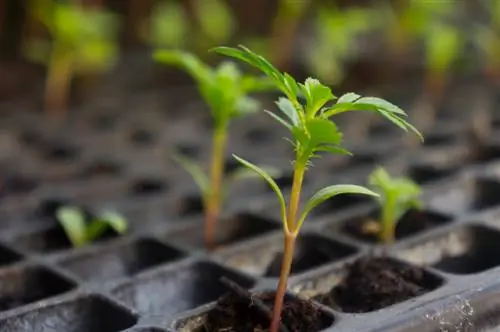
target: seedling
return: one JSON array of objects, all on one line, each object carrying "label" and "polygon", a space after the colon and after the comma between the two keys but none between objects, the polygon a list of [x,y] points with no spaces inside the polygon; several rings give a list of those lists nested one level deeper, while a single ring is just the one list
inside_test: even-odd
[{"label": "seedling", "polygon": [[314,51],[307,54],[307,63],[312,73],[321,80],[330,85],[334,85],[339,84],[344,77],[344,66],[345,62],[353,57],[355,52],[355,41],[359,34],[368,30],[371,26],[371,13],[365,9],[357,8],[352,8],[342,11],[332,5],[319,5],[317,13],[317,17],[315,23],[315,38],[314,45],[311,45]]},{"label": "seedling", "polygon": [[425,85],[425,89],[428,95],[432,96],[434,100],[441,97],[446,85],[447,76],[452,66],[459,57],[463,47],[463,40],[461,34],[457,28],[452,25],[442,22],[430,22],[423,31],[426,55],[427,75]]},{"label": "seedling", "polygon": [[394,242],[395,238],[395,229],[400,218],[410,209],[420,209],[424,206],[420,198],[422,191],[419,185],[410,179],[405,177],[395,178],[391,178],[388,172],[384,168],[379,167],[372,172],[369,178],[369,183],[373,190],[379,194],[379,199],[381,210],[378,224],[374,229],[378,234],[379,240],[383,243],[388,244]]},{"label": "seedling", "polygon": [[197,24],[188,24],[190,14],[182,3],[176,0],[163,0],[154,6],[152,14],[147,27],[143,27],[142,32],[142,37],[155,48],[189,49],[193,49],[195,54],[202,49],[204,53],[207,48],[223,43],[230,39],[235,30],[236,24],[231,11],[227,3],[222,0],[196,0],[192,7],[194,18]]},{"label": "seedling", "polygon": [[[270,331],[277,332],[278,330],[284,297],[291,268],[296,239],[304,222],[311,210],[328,199],[341,194],[360,194],[378,197],[376,193],[363,187],[354,185],[333,185],[322,189],[315,193],[307,202],[301,212],[299,207],[303,178],[312,159],[319,157],[319,153],[350,155],[349,151],[342,147],[342,134],[334,123],[330,120],[333,116],[353,110],[373,112],[378,113],[405,131],[413,131],[421,137],[420,133],[410,124],[405,120],[406,114],[403,110],[385,100],[374,97],[363,97],[355,93],[348,93],[338,98],[334,96],[330,88],[313,78],[306,79],[304,83],[299,83],[289,74],[280,72],[266,59],[244,47],[239,48],[219,47],[214,50],[220,53],[241,60],[259,69],[272,79],[286,97],[280,97],[276,103],[279,109],[283,113],[283,117],[270,112],[268,114],[291,132],[292,136],[291,142],[295,150],[293,182],[290,199],[287,203],[281,190],[271,176],[263,169],[237,156],[234,156],[240,163],[257,173],[266,181],[276,194],[280,203],[284,235],[284,246],[282,266],[278,289],[276,294]],[[299,94],[306,98],[304,105],[299,102]],[[335,104],[327,105],[335,100]]]},{"label": "seedling", "polygon": [[128,228],[128,223],[122,216],[115,212],[110,211],[104,212],[88,220],[87,219],[88,217],[82,209],[72,206],[65,206],[60,208],[56,212],[56,217],[66,234],[68,238],[72,243],[74,247],[82,247],[100,238],[107,230],[112,229],[118,234],[122,234],[126,232]]},{"label": "seedling", "polygon": [[157,61],[178,66],[187,71],[197,82],[200,93],[210,107],[213,120],[212,149],[210,174],[207,176],[201,168],[192,161],[184,157],[177,157],[177,159],[191,175],[200,189],[205,210],[205,242],[207,249],[212,249],[216,246],[214,238],[216,223],[220,213],[224,191],[230,181],[248,175],[248,172],[236,171],[229,177],[224,180],[224,158],[230,120],[258,111],[260,105],[258,101],[248,95],[249,93],[267,90],[274,88],[273,82],[267,78],[241,74],[234,62],[225,62],[213,69],[203,63],[197,58],[191,54],[179,51],[160,50],[154,53],[154,57]]},{"label": "seedling", "polygon": [[109,68],[115,59],[117,51],[115,36],[117,31],[117,22],[115,17],[110,13],[95,9],[84,9],[76,4],[44,1],[34,8],[34,14],[46,27],[52,38],[51,44],[45,40],[33,40],[28,44],[28,48],[25,53],[33,60],[43,63],[47,66],[47,75],[45,91],[45,103],[46,111],[59,115],[67,106],[71,82],[75,74],[94,72]]}]

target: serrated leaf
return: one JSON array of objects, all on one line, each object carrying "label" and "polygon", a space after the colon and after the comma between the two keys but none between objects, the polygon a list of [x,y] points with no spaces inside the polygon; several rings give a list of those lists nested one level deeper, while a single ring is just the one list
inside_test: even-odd
[{"label": "serrated leaf", "polygon": [[286,216],[286,202],[284,197],[279,187],[270,175],[266,171],[255,165],[233,154],[234,158],[243,165],[248,168],[255,172],[264,179],[275,193],[278,198],[280,204],[282,217],[283,226],[286,232],[288,231],[287,227]]},{"label": "serrated leaf", "polygon": [[344,155],[351,156],[353,155],[350,151],[346,149],[339,146],[322,145],[324,146],[320,146],[315,149],[315,152],[326,152],[332,154]]},{"label": "serrated leaf", "polygon": [[210,187],[210,183],[209,179],[203,170],[195,163],[191,160],[185,157],[177,155],[172,158],[175,160],[189,173],[195,182],[201,192],[201,196],[205,199],[209,192]]},{"label": "serrated leaf", "polygon": [[299,231],[304,221],[310,212],[316,207],[327,200],[335,196],[343,194],[353,194],[366,195],[375,197],[379,197],[378,194],[364,187],[355,185],[333,185],[324,188],[315,193],[308,201],[305,206],[298,223],[295,231],[296,235]]},{"label": "serrated leaf", "polygon": [[336,125],[331,121],[327,119],[315,118],[306,122],[306,127],[308,132],[310,136],[310,144],[315,147],[319,146],[323,144],[340,145],[342,140],[342,134],[338,130]]},{"label": "serrated leaf", "polygon": [[81,247],[87,243],[87,238],[85,217],[81,209],[74,207],[61,207],[56,211],[56,215],[57,219],[63,228],[68,238],[72,243],[74,247]]},{"label": "serrated leaf", "polygon": [[328,102],[335,98],[330,88],[322,84],[316,79],[311,78],[307,78],[304,84],[301,85],[301,89],[306,98],[307,104],[307,108],[308,116],[312,116],[324,106]]},{"label": "serrated leaf", "polygon": [[280,97],[276,103],[276,104],[283,114],[287,116],[287,117],[291,122],[293,126],[298,125],[299,121],[299,118],[297,112],[298,112],[295,108],[293,104],[289,99],[282,97]]},{"label": "serrated leaf", "polygon": [[386,100],[376,97],[361,97],[355,101],[355,104],[364,105],[368,105],[376,107],[376,108],[385,110],[392,113],[404,116],[406,116],[406,114],[402,109]]}]

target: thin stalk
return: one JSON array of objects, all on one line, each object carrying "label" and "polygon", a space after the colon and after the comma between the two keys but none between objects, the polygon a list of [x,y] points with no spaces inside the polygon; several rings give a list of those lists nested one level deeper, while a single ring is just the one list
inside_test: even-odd
[{"label": "thin stalk", "polygon": [[213,148],[210,175],[210,188],[208,193],[206,205],[205,228],[205,244],[207,249],[212,250],[215,246],[215,235],[216,223],[220,213],[221,203],[221,193],[224,170],[224,155],[227,139],[226,131],[227,125],[223,124],[215,128],[213,135]]},{"label": "thin stalk", "polygon": [[63,116],[68,106],[69,95],[72,73],[72,58],[71,54],[66,52],[61,46],[56,43],[53,50],[48,68],[45,91],[45,111],[52,116],[58,118]]},{"label": "thin stalk", "polygon": [[274,305],[273,310],[273,316],[270,328],[270,332],[278,332],[280,324],[281,317],[281,313],[283,309],[284,298],[286,293],[287,285],[288,278],[290,274],[292,264],[295,245],[296,235],[290,233],[286,233],[284,240],[284,250],[282,263],[279,282],[278,289],[276,293]]},{"label": "thin stalk", "polygon": [[382,209],[381,224],[381,228],[379,236],[380,236],[380,241],[385,244],[389,244],[395,242],[395,227],[396,221],[393,212],[395,209],[395,202],[394,197],[389,196]]},{"label": "thin stalk", "polygon": [[278,332],[279,326],[280,326],[281,314],[283,307],[284,299],[287,287],[287,282],[290,274],[293,258],[296,238],[298,233],[297,224],[297,217],[302,186],[305,168],[302,164],[298,164],[294,171],[292,190],[288,214],[286,222],[287,224],[287,231],[285,232],[284,245],[284,249],[281,269],[278,287],[275,297],[273,312],[273,316],[270,328],[270,332]]}]

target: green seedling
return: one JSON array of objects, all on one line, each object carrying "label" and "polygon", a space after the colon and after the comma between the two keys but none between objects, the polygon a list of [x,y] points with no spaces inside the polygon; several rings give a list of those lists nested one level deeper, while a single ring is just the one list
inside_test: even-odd
[{"label": "green seedling", "polygon": [[292,0],[280,0],[278,4],[278,11],[274,20],[270,40],[270,45],[272,57],[278,68],[289,69],[291,59],[290,57],[294,52],[293,48],[297,31],[301,20],[310,4],[309,0],[300,1]]},{"label": "green seedling", "polygon": [[100,238],[107,230],[112,229],[118,234],[122,234],[126,232],[128,228],[128,223],[122,216],[115,212],[104,212],[94,217],[90,220],[86,220],[87,217],[83,210],[77,207],[69,206],[60,207],[56,212],[56,217],[74,247],[82,247]]},{"label": "green seedling", "polygon": [[201,191],[205,212],[205,242],[207,249],[212,249],[216,246],[214,238],[216,223],[219,216],[224,195],[224,191],[230,181],[246,176],[248,172],[237,171],[225,180],[224,158],[228,135],[229,123],[235,118],[256,112],[260,106],[259,102],[248,94],[255,92],[275,89],[273,82],[267,78],[242,74],[233,62],[225,62],[213,69],[203,63],[197,58],[191,54],[179,51],[171,51],[161,50],[154,53],[154,57],[158,62],[178,66],[184,69],[196,80],[200,93],[210,108],[213,119],[212,150],[210,173],[208,177],[200,167],[188,159],[183,157],[176,158],[192,176]]},{"label": "green seedling", "polygon": [[[224,55],[238,59],[247,63],[260,70],[273,80],[277,86],[286,97],[280,97],[276,103],[283,116],[268,111],[268,114],[291,132],[292,136],[291,143],[295,149],[293,181],[290,197],[288,204],[280,188],[270,175],[263,169],[237,156],[233,156],[241,163],[262,177],[274,191],[279,201],[284,234],[284,247],[282,265],[278,289],[276,294],[270,331],[277,332],[279,327],[284,297],[291,268],[296,239],[310,211],[323,202],[335,196],[343,194],[359,194],[377,197],[376,193],[363,187],[354,185],[333,185],[322,189],[315,193],[307,202],[300,212],[299,205],[303,180],[309,165],[314,158],[326,153],[345,155],[351,155],[342,145],[342,134],[331,118],[339,114],[351,111],[361,111],[374,112],[381,115],[405,131],[413,131],[421,137],[420,133],[410,124],[405,119],[406,113],[398,107],[382,99],[374,97],[363,97],[355,93],[347,93],[338,98],[334,96],[330,88],[313,78],[306,79],[304,83],[299,83],[289,74],[278,71],[275,66],[261,56],[240,45],[241,48],[219,47],[214,50]],[[304,96],[305,104],[299,103],[299,96]],[[330,104],[335,99],[336,103]]]},{"label": "green seedling", "polygon": [[452,1],[432,1],[409,0],[401,2],[404,4],[397,8],[388,3],[379,7],[381,10],[377,12],[379,17],[385,21],[386,33],[390,48],[397,58],[402,58],[406,57],[413,44],[420,39],[429,24],[449,17],[456,12],[456,3]]},{"label": "green seedling", "polygon": [[345,62],[352,59],[355,54],[356,38],[362,33],[367,31],[372,27],[371,12],[365,9],[357,8],[351,8],[342,11],[332,5],[319,5],[315,22],[315,38],[314,45],[311,45],[315,52],[308,52],[307,57],[307,63],[311,72],[323,82],[333,86],[339,84],[344,77],[344,66]]},{"label": "green seedling", "polygon": [[446,86],[447,76],[451,70],[453,65],[458,59],[463,49],[463,39],[459,30],[453,25],[442,22],[430,22],[423,31],[424,44],[425,48],[427,72],[425,86],[426,93],[435,99],[439,99],[442,95]]},{"label": "green seedling", "polygon": [[33,10],[33,14],[47,29],[51,37],[51,41],[39,39],[32,40],[26,45],[25,54],[31,59],[45,64],[47,68],[45,92],[45,103],[46,111],[58,116],[66,109],[72,80],[76,74],[87,74],[105,70],[111,66],[116,58],[117,52],[116,38],[117,28],[117,21],[115,16],[111,13],[96,9],[84,9],[80,6],[70,3],[43,1],[36,0]]},{"label": "green seedling", "polygon": [[373,190],[379,194],[379,199],[381,210],[379,220],[374,230],[378,233],[379,241],[386,244],[394,243],[395,239],[395,230],[397,223],[406,212],[411,209],[421,209],[423,204],[420,198],[422,191],[419,185],[410,179],[405,177],[395,178],[391,178],[388,172],[383,168],[379,167],[372,172],[369,178],[369,183]]},{"label": "green seedling", "polygon": [[189,14],[186,9],[179,1],[173,0],[163,0],[154,7],[148,26],[144,27],[141,34],[145,40],[155,48],[188,49],[192,49],[194,53],[202,53],[200,51],[227,41],[231,38],[235,30],[236,24],[232,13],[227,3],[222,0],[196,0],[193,6],[193,14],[196,24],[188,24],[189,20]]}]

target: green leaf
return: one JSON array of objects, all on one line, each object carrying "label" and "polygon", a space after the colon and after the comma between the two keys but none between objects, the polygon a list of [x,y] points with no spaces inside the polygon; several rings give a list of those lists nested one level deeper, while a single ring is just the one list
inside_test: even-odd
[{"label": "green leaf", "polygon": [[105,211],[98,216],[98,217],[101,221],[105,223],[110,227],[117,233],[119,234],[123,234],[127,231],[128,227],[128,223],[127,221],[123,216],[116,212],[112,211]]},{"label": "green leaf", "polygon": [[256,112],[260,109],[261,105],[259,101],[253,98],[245,96],[244,96],[240,98],[239,98],[236,103],[236,110],[238,115],[242,115],[251,114]]},{"label": "green leaf", "polygon": [[88,241],[87,237],[86,228],[85,218],[83,212],[79,208],[71,207],[61,207],[56,211],[56,215],[57,219],[63,228],[67,236],[72,243],[74,247],[80,247],[85,245]]},{"label": "green leaf", "polygon": [[343,95],[337,100],[337,104],[350,103],[352,103],[362,97],[358,94],[351,92]]},{"label": "green leaf", "polygon": [[340,145],[342,140],[342,135],[339,131],[336,125],[331,121],[327,119],[315,118],[306,122],[306,127],[310,137],[308,144],[312,145],[313,147],[317,147],[323,144]]},{"label": "green leaf", "polygon": [[277,85],[282,91],[291,92],[286,84],[284,75],[274,66],[267,60],[261,56],[253,52],[240,44],[239,48],[225,47],[217,47],[212,49],[212,51],[231,57],[241,60],[251,65],[260,70],[275,81]]},{"label": "green leaf", "polygon": [[336,98],[335,97],[330,88],[320,83],[319,80],[311,78],[307,78],[304,84],[301,84],[301,89],[306,98],[308,111],[308,116],[313,116],[319,110],[328,102]]},{"label": "green leaf", "polygon": [[279,187],[273,179],[271,175],[269,175],[266,171],[259,167],[233,154],[233,157],[239,162],[246,167],[252,170],[259,175],[266,181],[277,196],[280,204],[283,224],[285,231],[288,231],[287,227],[286,216],[286,202],[284,197]]},{"label": "green leaf", "polygon": [[172,158],[175,160],[189,173],[197,185],[202,195],[201,195],[205,200],[209,192],[210,187],[210,183],[208,178],[202,169],[195,163],[191,160],[185,157],[177,155]]},{"label": "green leaf", "polygon": [[153,53],[154,60],[162,63],[174,65],[179,67],[185,70],[200,84],[206,84],[210,79],[211,74],[210,72],[210,68],[204,64],[197,58],[191,54],[186,52],[175,50],[158,50]]},{"label": "green leaf", "polygon": [[263,110],[275,120],[290,130],[292,130],[292,125],[287,122],[287,121],[275,114],[267,110]]},{"label": "green leaf", "polygon": [[295,229],[296,235],[300,230],[302,225],[308,214],[316,207],[327,200],[335,196],[343,194],[353,194],[366,195],[375,197],[379,197],[378,194],[364,187],[355,185],[333,185],[324,188],[320,190],[312,196],[306,204],[299,220],[296,230]]},{"label": "green leaf", "polygon": [[293,104],[289,99],[282,97],[280,97],[276,103],[278,107],[283,113],[290,120],[292,125],[296,126],[299,122],[299,118],[297,112],[298,112],[295,108]]}]

